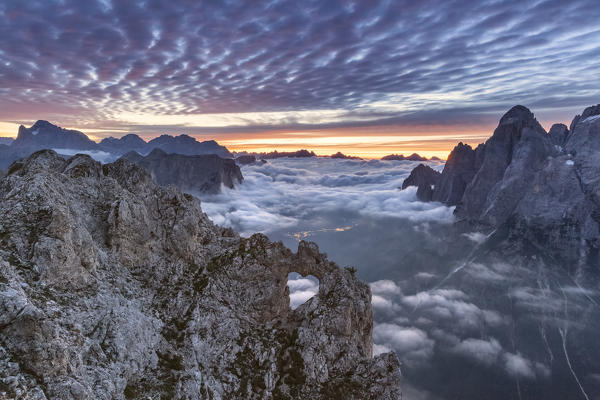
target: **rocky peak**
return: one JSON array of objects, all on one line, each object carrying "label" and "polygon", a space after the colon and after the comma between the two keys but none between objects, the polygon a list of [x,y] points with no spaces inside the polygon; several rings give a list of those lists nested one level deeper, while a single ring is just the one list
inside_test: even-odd
[{"label": "rocky peak", "polygon": [[31,128],[32,129],[61,129],[61,128],[45,120],[37,120]]},{"label": "rocky peak", "polygon": [[569,130],[566,125],[558,123],[553,125],[548,133],[553,144],[557,146],[563,146],[566,140],[569,133]]},{"label": "rocky peak", "polygon": [[457,205],[460,201],[468,184],[472,179],[481,163],[478,156],[483,152],[484,147],[480,146],[474,151],[470,145],[460,142],[452,151],[449,155],[442,173],[432,195],[432,200],[442,202],[449,205]]},{"label": "rocky peak", "polygon": [[571,131],[562,124],[555,124],[547,135],[527,108],[516,106],[503,116],[492,137],[483,145],[474,150],[461,143],[450,154],[432,198],[450,205],[457,205],[455,214],[472,229],[481,229],[497,233],[496,243],[501,243],[512,250],[546,249],[544,254],[554,260],[561,260],[562,265],[599,265],[598,251],[600,240],[600,106],[587,107],[582,114],[574,118]]},{"label": "rocky peak", "polygon": [[382,157],[381,160],[394,161],[405,161],[403,160],[412,161],[425,161],[429,160],[425,157],[423,157],[416,153],[412,154],[408,156],[404,156],[403,154],[393,154]]},{"label": "rocky peak", "polygon": [[488,217],[492,219],[505,218],[508,211],[514,204],[521,192],[516,187],[528,183],[516,180],[510,189],[500,183],[504,176],[507,169],[516,156],[518,158],[513,165],[531,172],[539,167],[540,163],[550,154],[552,146],[548,135],[528,109],[522,106],[515,106],[502,117],[491,138],[486,141],[481,164],[472,180],[466,188],[456,214],[460,217],[472,220],[479,220],[497,196],[489,197],[490,192],[501,190],[509,197],[502,206],[502,211],[497,215]]},{"label": "rocky peak", "polygon": [[428,201],[432,200],[432,196],[436,185],[438,184],[441,174],[430,167],[420,163],[417,167],[412,170],[408,178],[403,181],[402,188],[403,190],[410,186],[417,186],[417,198],[422,201]]},{"label": "rocky peak", "polygon": [[586,120],[591,117],[595,116],[600,115],[600,104],[592,106],[591,106],[584,109],[584,110],[581,115],[576,115],[572,121],[570,127],[570,132],[574,131],[575,128],[579,122],[582,122]]},{"label": "rocky peak", "polygon": [[235,162],[239,165],[246,165],[255,163],[257,160],[256,156],[252,155],[242,155],[235,158]]},{"label": "rocky peak", "polygon": [[[400,399],[399,362],[393,353],[372,357],[371,329],[373,324],[369,288],[350,272],[327,260],[315,244],[301,242],[296,253],[260,234],[243,239],[229,229],[214,226],[203,213],[198,200],[175,189],[158,187],[147,172],[124,159],[104,166],[82,154],[65,160],[52,151],[38,151],[11,168],[11,172],[0,181],[0,380],[4,393],[11,398],[25,393],[27,398],[93,399],[98,398],[223,398]],[[286,278],[291,271],[320,278],[319,292],[312,299],[291,311]]]},{"label": "rocky peak", "polygon": [[147,151],[148,145],[142,138],[135,134],[127,134],[120,138],[109,137],[102,140],[99,144],[100,149],[113,153],[118,155],[127,153],[131,151],[135,151],[139,153],[146,153]]},{"label": "rocky peak", "polygon": [[17,138],[12,145],[18,147],[29,147],[34,149],[51,148],[64,148],[86,150],[94,149],[98,146],[84,134],[80,131],[64,129],[49,122],[44,120],[38,120],[29,128],[20,125]]},{"label": "rocky peak", "polygon": [[163,157],[168,155],[168,153],[163,150],[159,148],[154,148],[147,156],[147,157],[158,158]]},{"label": "rocky peak", "polygon": [[502,116],[499,122],[499,125],[518,122],[527,121],[531,121],[535,120],[534,114],[526,107],[521,105],[514,106]]}]

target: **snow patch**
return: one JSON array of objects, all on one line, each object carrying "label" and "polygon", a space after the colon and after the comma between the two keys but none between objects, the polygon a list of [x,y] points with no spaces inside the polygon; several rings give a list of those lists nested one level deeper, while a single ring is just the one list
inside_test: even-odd
[{"label": "snow patch", "polygon": [[572,160],[567,160],[566,163],[566,165],[571,166],[575,165],[574,164],[574,161]]},{"label": "snow patch", "polygon": [[600,114],[598,115],[591,116],[587,118],[582,122],[590,122],[600,119]]},{"label": "snow patch", "polygon": [[35,136],[39,133],[39,129],[37,129],[33,131],[30,133],[34,136]]}]

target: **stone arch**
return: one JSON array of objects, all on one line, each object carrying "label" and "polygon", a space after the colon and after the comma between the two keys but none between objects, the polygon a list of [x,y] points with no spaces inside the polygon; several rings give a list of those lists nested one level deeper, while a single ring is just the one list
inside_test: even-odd
[{"label": "stone arch", "polygon": [[304,304],[317,295],[319,291],[320,283],[319,279],[315,276],[311,274],[303,275],[297,272],[291,272],[288,274],[287,283],[290,302],[290,308],[294,310],[301,305]]}]

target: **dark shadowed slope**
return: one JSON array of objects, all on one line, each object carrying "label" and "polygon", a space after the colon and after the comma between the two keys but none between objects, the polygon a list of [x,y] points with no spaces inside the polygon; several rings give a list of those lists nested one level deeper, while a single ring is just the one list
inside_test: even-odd
[{"label": "dark shadowed slope", "polygon": [[243,178],[241,171],[233,159],[224,159],[216,155],[193,155],[169,154],[159,149],[155,149],[146,156],[142,156],[135,152],[126,153],[122,158],[135,163],[149,172],[160,186],[175,185],[183,191],[201,193],[219,193],[222,184],[230,188],[242,182]]},{"label": "dark shadowed slope", "polygon": [[473,150],[468,146],[460,144],[451,153],[432,198],[450,205],[457,205],[456,216],[462,221],[485,230],[495,230],[516,246],[547,249],[546,255],[571,264],[598,265],[600,244],[600,106],[586,108],[581,116],[575,116],[569,131],[564,125],[555,125],[547,134],[529,110],[522,106],[516,106],[504,115],[491,138],[484,144]]}]

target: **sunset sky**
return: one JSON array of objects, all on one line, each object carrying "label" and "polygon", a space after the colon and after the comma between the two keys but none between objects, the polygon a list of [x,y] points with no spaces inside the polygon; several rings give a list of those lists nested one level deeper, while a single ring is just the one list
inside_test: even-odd
[{"label": "sunset sky", "polygon": [[81,130],[95,139],[135,132],[146,139],[162,134],[186,133],[201,139],[213,139],[233,150],[289,150],[308,148],[320,154],[343,153],[372,157],[393,153],[413,153],[444,157],[458,140],[476,145],[490,135],[502,114],[516,103],[529,107],[547,129],[554,121],[567,123],[586,106],[600,102],[600,8],[595,1],[382,1],[284,1],[141,1],[9,0],[0,2],[0,136],[15,136],[19,124],[29,125],[41,118],[65,127]]}]

